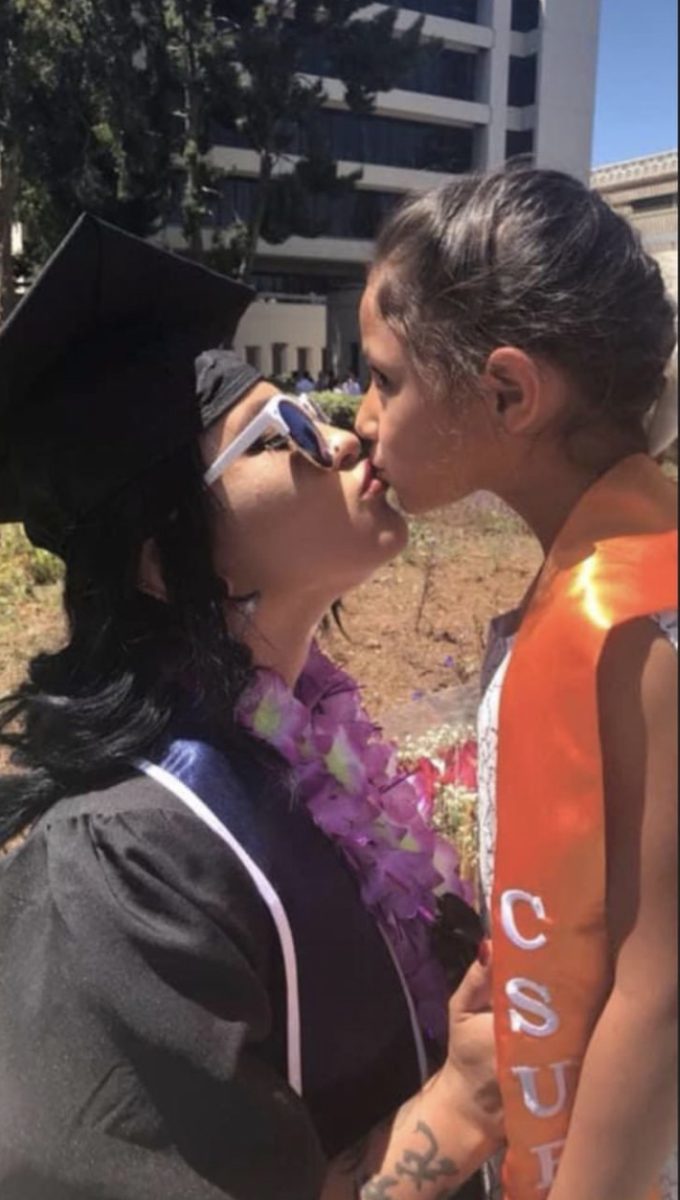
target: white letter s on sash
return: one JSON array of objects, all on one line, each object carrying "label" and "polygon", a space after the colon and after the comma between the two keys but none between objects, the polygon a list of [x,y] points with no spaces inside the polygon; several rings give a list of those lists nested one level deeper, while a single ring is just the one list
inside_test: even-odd
[{"label": "white letter s on sash", "polygon": [[509,889],[502,894],[500,907],[501,911],[501,921],[504,931],[509,939],[519,948],[527,951],[539,949],[546,944],[548,939],[545,934],[540,933],[531,939],[523,937],[518,930],[514,910],[515,905],[521,902],[529,905],[537,918],[543,922],[546,918],[546,914],[543,902],[540,897],[520,889]]},{"label": "white letter s on sash", "polygon": [[511,1073],[519,1079],[522,1090],[524,1105],[535,1117],[548,1119],[557,1115],[565,1108],[567,1096],[566,1070],[569,1066],[576,1065],[570,1060],[551,1064],[546,1068],[552,1072],[555,1080],[556,1099],[551,1105],[542,1105],[538,1096],[537,1077],[543,1068],[520,1066],[511,1068]]},{"label": "white letter s on sash", "polygon": [[[529,979],[519,977],[509,980],[505,987],[507,998],[516,1006],[509,1009],[509,1019],[512,1032],[522,1032],[534,1037],[546,1038],[553,1035],[558,1029],[560,1025],[559,1017],[550,1006],[552,1001],[549,989]],[[522,1009],[540,1020],[540,1024],[527,1020],[518,1009]]]}]

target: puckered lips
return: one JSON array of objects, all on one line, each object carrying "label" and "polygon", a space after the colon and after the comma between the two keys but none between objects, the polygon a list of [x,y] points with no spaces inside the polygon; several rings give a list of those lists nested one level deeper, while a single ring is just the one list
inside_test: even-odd
[{"label": "puckered lips", "polygon": [[364,472],[361,489],[361,496],[368,498],[386,493],[389,484],[381,472],[377,469],[371,459],[367,458],[363,463]]}]

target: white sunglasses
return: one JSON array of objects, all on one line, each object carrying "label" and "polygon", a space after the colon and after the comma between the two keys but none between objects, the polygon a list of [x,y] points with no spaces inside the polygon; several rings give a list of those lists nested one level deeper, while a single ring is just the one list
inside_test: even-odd
[{"label": "white sunglasses", "polygon": [[274,395],[233,441],[223,450],[204,473],[204,480],[209,485],[215,482],[227,467],[245,452],[266,433],[272,432],[285,438],[293,448],[301,453],[317,467],[327,470],[333,468],[333,455],[315,421],[325,420],[322,413],[306,399],[295,399],[280,393]]}]

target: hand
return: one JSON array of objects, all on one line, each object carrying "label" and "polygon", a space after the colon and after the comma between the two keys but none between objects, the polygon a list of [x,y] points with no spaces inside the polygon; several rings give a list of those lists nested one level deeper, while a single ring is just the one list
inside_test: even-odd
[{"label": "hand", "polygon": [[489,1139],[498,1144],[503,1141],[503,1117],[501,1095],[496,1076],[494,1021],[491,1006],[492,969],[489,950],[489,960],[484,966],[479,960],[473,963],[449,1004],[449,1045],[446,1071],[455,1081],[459,1107],[463,1108],[468,1119],[480,1129]]}]

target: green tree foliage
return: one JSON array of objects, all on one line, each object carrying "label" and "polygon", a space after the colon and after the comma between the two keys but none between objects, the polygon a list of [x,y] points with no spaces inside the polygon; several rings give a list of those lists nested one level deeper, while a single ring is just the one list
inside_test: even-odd
[{"label": "green tree foliage", "polygon": [[143,23],[131,17],[129,4],[119,0],[0,0],[0,39],[7,51],[0,59],[0,178],[4,202],[0,210],[0,230],[3,242],[4,312],[11,306],[11,270],[9,258],[9,233],[13,221],[22,221],[26,252],[18,267],[28,270],[43,260],[81,210],[86,209],[144,236],[160,221],[164,209],[172,147],[172,119],[163,92],[162,42],[154,42]]},{"label": "green tree foliage", "polygon": [[[318,204],[318,197],[331,199],[354,185],[361,172],[340,177],[323,130],[321,114],[327,98],[320,74],[341,82],[346,103],[353,112],[369,112],[378,92],[394,88],[419,51],[423,19],[416,20],[406,32],[396,32],[397,10],[386,8],[370,19],[365,17],[365,0],[272,0],[265,4],[221,5],[226,35],[232,39],[232,59],[240,84],[231,122],[258,157],[258,185],[253,215],[241,228],[239,273],[247,277],[251,273],[259,238],[275,244],[295,233],[315,237],[326,229],[331,207]],[[305,152],[293,161],[292,147],[302,142]]]},{"label": "green tree foliage", "polygon": [[[396,31],[397,10],[386,8],[369,20],[358,15],[366,0],[91,0],[0,0],[0,276],[4,313],[11,307],[13,278],[10,260],[11,223],[22,221],[27,253],[19,268],[28,271],[45,258],[79,212],[86,209],[143,236],[179,219],[187,252],[246,277],[251,273],[259,238],[278,243],[295,232],[311,237],[323,232],[330,208],[313,200],[331,199],[354,184],[358,174],[341,178],[324,135],[321,114],[326,98],[323,85],[309,65],[340,81],[350,110],[368,112],[378,92],[395,86],[419,49],[422,19],[405,32]],[[240,143],[255,152],[256,197],[252,212],[223,229],[220,191],[226,171],[217,164],[212,148],[221,129],[238,132]]]}]

